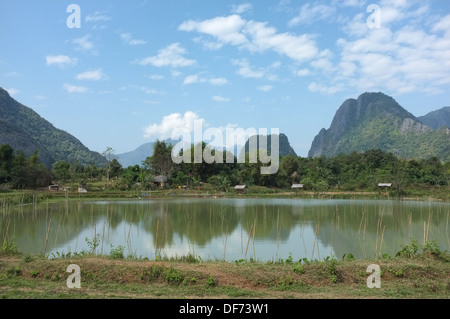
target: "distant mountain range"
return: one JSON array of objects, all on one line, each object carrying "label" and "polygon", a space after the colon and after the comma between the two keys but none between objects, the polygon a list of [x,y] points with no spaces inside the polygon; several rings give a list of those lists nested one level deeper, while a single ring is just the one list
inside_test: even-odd
[{"label": "distant mountain range", "polygon": [[[132,151],[115,155],[120,164],[124,167],[139,165],[148,157],[153,155],[153,149],[155,142],[150,142],[143,144]],[[280,156],[292,155],[297,157],[297,155],[291,146],[286,135],[282,133],[279,136],[279,145],[280,147],[279,152]],[[256,135],[249,138],[244,146],[240,152],[244,150],[248,151],[249,147],[249,139],[257,139],[257,145],[259,148],[259,143],[260,135]],[[269,150],[269,154],[270,156],[271,144],[271,136],[268,136],[267,141],[267,147]],[[172,145],[176,145],[179,141],[168,139],[165,143],[172,143]],[[225,151],[225,148],[220,150],[221,151]]]},{"label": "distant mountain range", "polygon": [[[296,153],[290,144],[288,138],[285,134],[281,133],[280,133],[278,137],[279,145],[279,155],[283,157],[289,155],[293,155],[291,156],[297,157]],[[255,135],[250,137],[247,141],[240,154],[244,151],[249,153],[250,143],[254,143],[255,146],[256,144],[258,151],[261,147],[259,142],[261,137],[265,135]],[[265,136],[266,137],[267,141],[267,150],[269,155],[271,155],[271,148],[273,135],[267,135],[269,136]]]},{"label": "distant mountain range", "polygon": [[418,118],[407,111],[391,97],[379,92],[380,93],[364,93],[356,99],[347,99],[336,112],[329,129],[322,129],[314,139],[308,157],[314,157],[323,156],[328,157],[355,152],[361,152],[372,149],[378,149],[389,152],[406,159],[426,159],[434,156],[444,161],[450,161],[450,133],[449,108],[447,107]]},{"label": "distant mountain range", "polygon": [[[396,102],[393,98],[380,92],[376,93],[364,93],[356,99],[347,99],[336,112],[329,129],[322,129],[313,140],[308,157],[326,156],[327,157],[375,149],[391,152],[400,157],[407,159],[415,158],[420,159],[430,158],[434,156],[444,161],[450,161],[450,107],[446,107],[419,117],[415,117]],[[64,160],[70,162],[78,161],[84,165],[92,163],[99,165],[106,165],[106,160],[101,154],[91,151],[76,138],[68,133],[55,127],[30,108],[18,102],[10,96],[6,90],[0,88],[0,144],[9,144],[13,149],[23,151],[28,157],[37,149],[43,163],[49,168],[55,161]],[[142,164],[145,159],[153,154],[154,141],[142,145],[132,151],[117,155],[118,162],[124,167]],[[280,156],[292,155],[297,156],[285,134],[279,134]],[[255,135],[248,139],[243,149],[248,150],[249,146],[249,140],[256,138],[258,143],[260,136]],[[267,138],[269,153],[272,139]],[[175,145],[178,141],[166,140]]]},{"label": "distant mountain range", "polygon": [[450,127],[450,106],[448,106],[441,109],[431,112],[424,116],[417,117],[418,120],[422,123],[436,130],[440,129],[442,127]]},{"label": "distant mountain range", "polygon": [[[116,157],[120,164],[125,168],[131,166],[137,165],[141,165],[144,160],[148,157],[153,155],[154,146],[155,142],[149,142],[141,145],[137,148],[135,150],[120,154],[117,154]],[[166,144],[170,144],[174,145],[179,142],[170,139],[165,140]]]},{"label": "distant mountain range", "polygon": [[60,160],[64,160],[69,162],[78,161],[84,165],[92,163],[99,165],[106,165],[106,160],[101,154],[91,151],[76,138],[68,133],[55,127],[30,108],[18,102],[10,96],[8,92],[0,87],[0,144],[8,144],[15,150],[23,151],[25,155],[29,156],[36,150],[37,150],[41,160],[49,169],[53,163]]}]

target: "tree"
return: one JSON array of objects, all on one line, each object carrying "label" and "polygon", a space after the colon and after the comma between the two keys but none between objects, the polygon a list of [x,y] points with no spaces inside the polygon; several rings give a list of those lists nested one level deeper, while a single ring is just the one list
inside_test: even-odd
[{"label": "tree", "polygon": [[218,175],[214,175],[210,177],[209,177],[208,181],[215,189],[226,192],[231,183],[227,176]]},{"label": "tree", "polygon": [[57,180],[58,180],[64,183],[66,180],[70,179],[70,169],[71,165],[67,162],[63,160],[61,161],[55,162],[52,166],[52,172]]},{"label": "tree", "polygon": [[154,145],[154,150],[152,156],[148,158],[148,162],[153,176],[161,175],[166,177],[170,176],[173,165],[172,156],[171,154],[173,146],[171,144],[167,145],[165,141],[161,141],[157,140]]},{"label": "tree", "polygon": [[102,156],[104,156],[108,163],[106,170],[107,178],[107,187],[109,187],[109,183],[111,166],[112,159],[115,157],[114,154],[115,150],[113,148],[109,147],[107,147],[105,151],[102,154]]},{"label": "tree", "polygon": [[296,182],[296,180],[298,177],[298,173],[297,171],[299,167],[299,164],[294,155],[288,155],[284,157],[283,156],[280,166],[280,170],[285,172],[285,175],[290,177],[292,183]]},{"label": "tree", "polygon": [[8,144],[4,144],[0,146],[0,184],[10,182],[11,180],[11,171],[13,167],[14,161],[14,150]]}]

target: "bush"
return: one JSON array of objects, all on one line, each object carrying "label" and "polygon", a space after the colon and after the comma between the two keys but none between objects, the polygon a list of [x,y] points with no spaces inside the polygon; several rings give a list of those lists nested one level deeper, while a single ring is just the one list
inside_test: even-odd
[{"label": "bush", "polygon": [[114,259],[123,259],[124,257],[124,251],[125,247],[120,245],[114,249],[112,243],[111,246],[110,257]]},{"label": "bush", "polygon": [[398,253],[397,251],[396,257],[401,257],[412,258],[417,255],[419,248],[419,246],[416,240],[412,240],[412,242],[408,245],[403,246],[403,247]]},{"label": "bush", "polygon": [[431,240],[433,241],[429,241],[422,247],[423,252],[428,252],[433,255],[435,256],[439,256],[441,253],[441,251],[438,243],[437,240]]}]

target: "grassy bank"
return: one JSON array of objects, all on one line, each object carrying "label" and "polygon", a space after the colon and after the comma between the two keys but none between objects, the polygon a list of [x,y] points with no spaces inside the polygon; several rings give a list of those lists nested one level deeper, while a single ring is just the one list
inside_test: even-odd
[{"label": "grassy bank", "polygon": [[[45,190],[17,190],[5,192],[0,192],[0,208],[12,205],[28,204],[66,200],[112,200],[117,199],[166,198],[194,197],[201,198],[300,198],[310,199],[312,198],[319,199],[397,199],[398,197],[388,191],[368,191],[364,190],[356,191],[341,191],[337,190],[324,192],[301,190],[294,191],[290,189],[283,189],[255,186],[247,188],[243,193],[239,193],[231,188],[226,192],[216,191],[207,184],[200,189],[159,189],[148,191],[133,190],[125,191],[111,190],[107,191],[91,190],[85,193],[57,191],[59,192],[52,192]],[[450,186],[430,186],[418,185],[407,190],[402,199],[413,200],[438,201],[443,201],[450,202]]]},{"label": "grassy bank", "polygon": [[[290,257],[285,260],[266,262],[260,262],[241,260],[233,262],[217,261],[202,261],[192,256],[167,260],[126,259],[118,252],[109,256],[98,256],[86,253],[51,259],[40,256],[23,255],[17,252],[12,244],[4,244],[0,257],[0,298],[14,299],[31,298],[71,299],[152,298],[198,299],[211,298],[241,299],[245,298],[270,299],[331,299],[335,298],[354,299],[378,299],[382,298],[397,299],[448,299],[450,295],[450,253],[434,249],[432,245],[424,246],[424,250],[416,251],[412,245],[405,246],[397,257],[372,260],[353,260],[350,255],[340,259],[328,258],[322,261],[294,260]],[[380,265],[381,288],[367,288],[367,279],[370,274],[366,272],[370,264]],[[81,272],[80,288],[67,288],[67,278],[72,274],[66,271],[70,264],[79,265]]]}]

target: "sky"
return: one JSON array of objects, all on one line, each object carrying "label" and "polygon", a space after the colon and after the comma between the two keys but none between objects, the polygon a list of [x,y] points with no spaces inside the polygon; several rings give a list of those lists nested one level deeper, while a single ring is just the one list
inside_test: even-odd
[{"label": "sky", "polygon": [[390,96],[415,116],[421,116],[450,104],[450,0],[379,0],[304,1],[284,0],[234,1],[216,0],[0,0],[0,86],[8,91],[12,97],[32,109],[55,126],[75,136],[90,149],[101,153],[111,146],[117,154],[134,150],[143,143],[171,137],[184,130],[193,131],[193,120],[202,123],[203,133],[207,128],[220,129],[232,128],[278,130],[287,136],[297,155],[306,157],[314,138],[322,128],[328,128],[339,106],[348,98],[356,98],[364,92],[382,92]]}]

